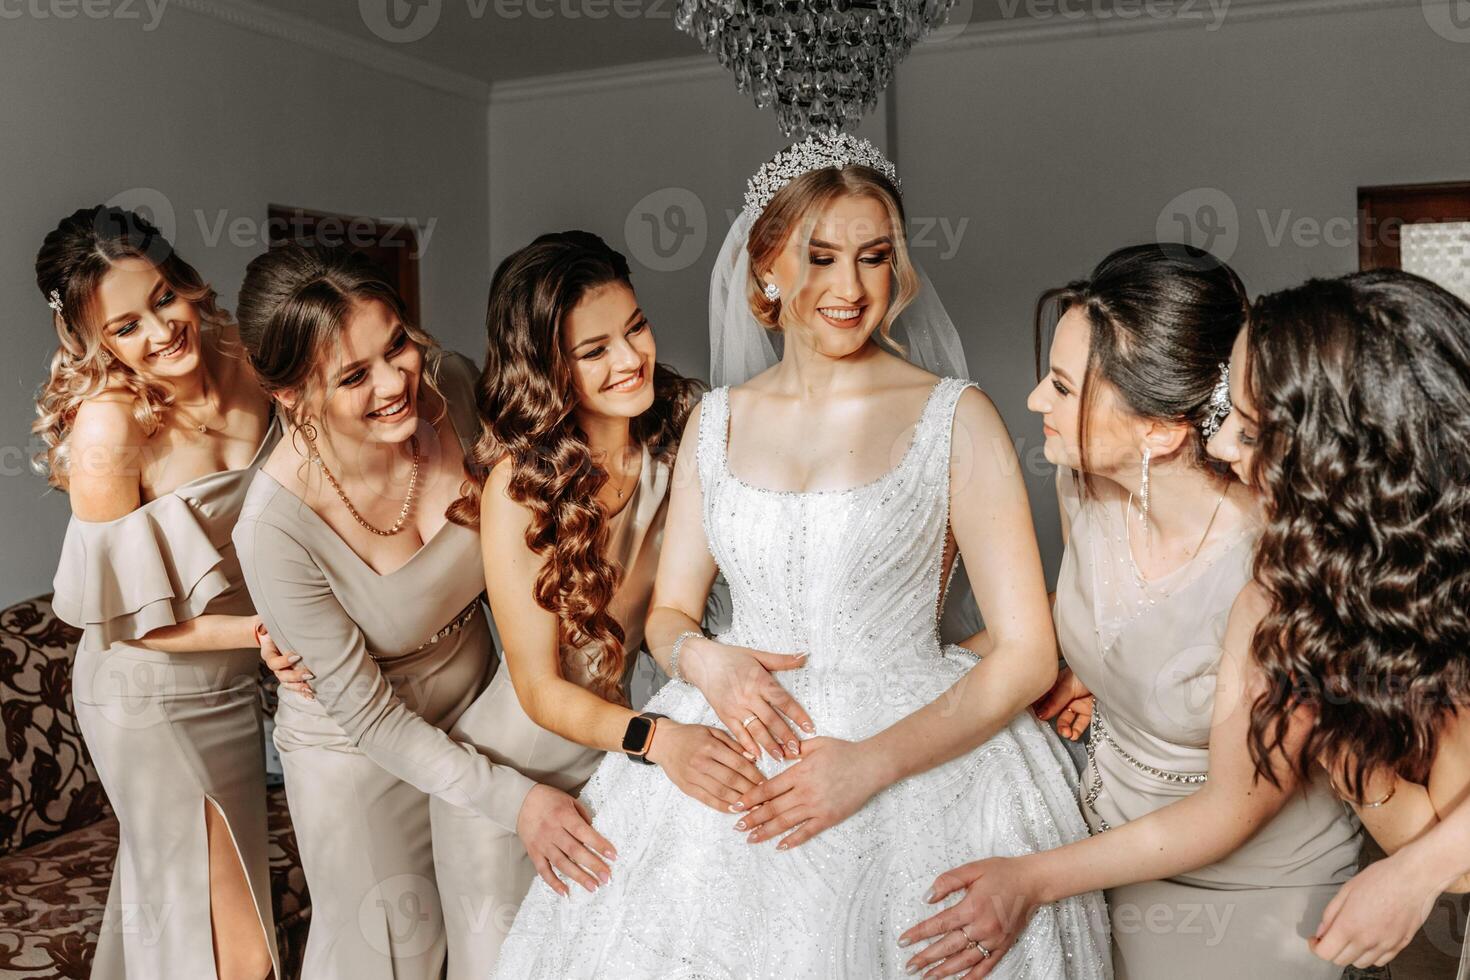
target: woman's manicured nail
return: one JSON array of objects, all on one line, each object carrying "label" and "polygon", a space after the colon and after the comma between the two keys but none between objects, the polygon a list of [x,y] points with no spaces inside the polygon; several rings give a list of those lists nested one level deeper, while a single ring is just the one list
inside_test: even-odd
[{"label": "woman's manicured nail", "polygon": [[932,903],[935,899],[935,889],[931,888],[925,894],[923,899],[925,902]]},{"label": "woman's manicured nail", "polygon": [[740,821],[735,825],[735,829],[743,832],[746,828],[746,824],[744,821]]},{"label": "woman's manicured nail", "polygon": [[783,841],[777,845],[777,850],[783,851],[789,848],[788,843]]},{"label": "woman's manicured nail", "polygon": [[801,726],[806,732],[810,733],[814,732],[814,725],[810,723],[806,723]]},{"label": "woman's manicured nail", "polygon": [[757,843],[759,840],[759,832],[753,832],[747,836],[747,843]]},{"label": "woman's manicured nail", "polygon": [[794,757],[799,755],[799,745],[795,740],[787,741],[786,748],[788,755]]},{"label": "woman's manicured nail", "polygon": [[297,654],[292,654],[288,660],[288,665],[293,665],[301,660],[301,655]]},{"label": "woman's manicured nail", "polygon": [[747,752],[743,753],[743,755],[748,761],[755,762],[757,757]]},{"label": "woman's manicured nail", "polygon": [[603,851],[603,855],[610,860],[616,860],[617,856],[616,852],[611,850]]},{"label": "woman's manicured nail", "polygon": [[907,938],[900,938],[898,941],[898,946],[902,948],[911,945],[911,940]]},{"label": "woman's manicured nail", "polygon": [[744,803],[738,801],[732,804],[731,804],[729,808],[731,812],[741,812],[745,807]]}]

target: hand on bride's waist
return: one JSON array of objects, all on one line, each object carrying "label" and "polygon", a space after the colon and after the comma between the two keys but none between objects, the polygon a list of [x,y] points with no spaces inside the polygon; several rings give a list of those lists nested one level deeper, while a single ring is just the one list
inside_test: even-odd
[{"label": "hand on bride's waist", "polygon": [[776,759],[794,759],[800,756],[801,732],[814,733],[815,728],[808,713],[772,675],[772,671],[800,669],[806,665],[806,654],[781,654],[721,643],[714,639],[699,637],[688,640],[683,652],[680,671],[686,680],[700,690],[720,720],[739,742],[746,753],[756,756],[763,750]]}]

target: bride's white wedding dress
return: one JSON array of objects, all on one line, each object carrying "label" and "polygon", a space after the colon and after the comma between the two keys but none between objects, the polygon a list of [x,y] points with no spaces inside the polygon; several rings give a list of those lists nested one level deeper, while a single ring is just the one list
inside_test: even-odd
[{"label": "bride's white wedding dress", "polygon": [[[502,980],[587,977],[675,980],[898,978],[917,947],[898,948],[898,935],[937,910],[922,899],[937,874],[976,859],[1056,848],[1088,834],[1077,804],[1075,769],[1053,733],[1025,710],[1004,729],[970,753],[884,789],[852,817],[788,852],[776,850],[776,839],[753,845],[732,827],[739,815],[720,813],[683,794],[661,770],[609,752],[582,794],[597,827],[618,849],[609,883],[590,894],[576,886],[564,900],[538,879],[522,904],[494,975]],[[966,381],[950,378],[935,384],[902,461],[879,480],[847,490],[792,492],[755,488],[734,477],[726,462],[728,388],[704,396],[696,451],[707,540],[731,588],[734,621],[719,641],[763,650],[809,652],[809,667],[774,674],[812,716],[818,734],[856,740],[872,735],[940,697],[977,661],[972,653],[939,642],[935,618],[942,601],[952,418]],[[1042,907],[991,977],[1082,980],[1111,976],[1106,915],[1101,894],[1093,893]],[[721,725],[698,688],[669,682],[646,706],[683,723]],[[789,764],[763,756],[759,766],[769,777]]]}]

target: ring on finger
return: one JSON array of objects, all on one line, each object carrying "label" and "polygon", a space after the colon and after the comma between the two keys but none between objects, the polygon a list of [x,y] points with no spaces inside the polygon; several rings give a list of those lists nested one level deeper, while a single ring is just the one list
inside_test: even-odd
[{"label": "ring on finger", "polygon": [[751,723],[758,720],[758,715],[752,714],[741,721],[741,726],[748,729]]}]

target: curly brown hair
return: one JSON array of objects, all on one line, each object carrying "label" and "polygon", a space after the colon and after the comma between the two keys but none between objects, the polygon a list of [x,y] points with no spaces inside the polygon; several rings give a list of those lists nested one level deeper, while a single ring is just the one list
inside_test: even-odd
[{"label": "curly brown hair", "polygon": [[[1444,724],[1470,692],[1470,421],[1470,306],[1426,279],[1393,269],[1308,282],[1258,299],[1248,327],[1246,390],[1258,411],[1259,434],[1250,478],[1261,494],[1265,520],[1253,572],[1270,603],[1251,644],[1270,687],[1252,705],[1249,744],[1258,772],[1273,783],[1282,758],[1303,778],[1319,762],[1347,796],[1362,801],[1365,781],[1375,772],[1390,772],[1417,784],[1426,782]],[[1298,723],[1306,730],[1298,751],[1287,750],[1288,733]]]},{"label": "curly brown hair", "polygon": [[59,346],[51,358],[48,376],[36,397],[36,419],[31,428],[45,446],[32,460],[33,469],[61,491],[69,488],[69,437],[81,404],[108,389],[122,389],[133,395],[132,415],[149,437],[165,422],[174,397],[165,388],[142,377],[111,355],[104,345],[96,308],[96,291],[116,261],[136,258],[152,263],[170,289],[194,306],[203,322],[216,327],[220,342],[231,319],[219,308],[215,291],[143,215],[122,208],[100,205],[74,211],[47,234],[35,260],[36,285],[47,301],[54,290],[62,308],[51,315]]},{"label": "curly brown hair", "polygon": [[[476,393],[483,429],[472,456],[473,489],[449,508],[451,521],[478,528],[481,492],[487,472],[504,457],[512,460],[507,495],[532,513],[525,542],[544,562],[533,591],[537,604],[557,615],[563,646],[586,652],[594,692],[608,701],[625,703],[622,681],[627,659],[623,631],[608,609],[619,582],[620,570],[605,558],[609,521],[595,497],[610,476],[593,459],[587,437],[574,415],[578,397],[561,337],[563,321],[587,293],[615,282],[632,286],[627,260],[595,234],[576,230],[542,235],[501,262],[492,279],[487,314],[487,355]],[[673,463],[681,432],[703,384],[656,363],[653,407],[631,421],[631,438],[655,459]]]}]

